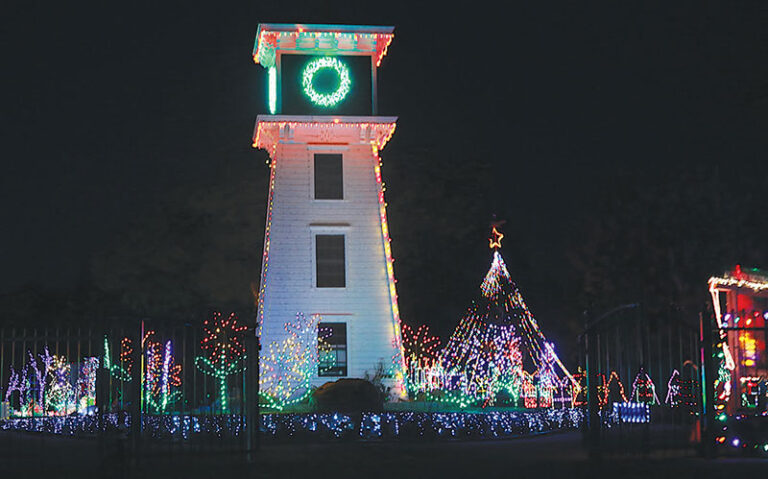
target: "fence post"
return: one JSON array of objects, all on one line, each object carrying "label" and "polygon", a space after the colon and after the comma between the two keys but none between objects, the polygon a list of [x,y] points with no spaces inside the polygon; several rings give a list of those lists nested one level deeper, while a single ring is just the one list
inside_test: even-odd
[{"label": "fence post", "polygon": [[715,419],[714,400],[714,386],[712,325],[710,320],[704,321],[704,315],[700,313],[700,356],[701,366],[700,370],[701,412],[700,419],[702,424],[701,443],[701,452],[705,457],[712,458],[716,457],[716,451],[714,445],[714,423]]},{"label": "fence post", "polygon": [[596,334],[592,331],[585,331],[586,351],[586,363],[587,393],[589,417],[588,425],[589,427],[589,454],[592,459],[600,459],[600,428],[599,403],[597,387],[597,367]]},{"label": "fence post", "polygon": [[105,437],[106,421],[105,419],[109,393],[109,379],[110,375],[109,371],[105,366],[105,361],[102,359],[99,363],[96,375],[96,389],[97,423],[97,435],[99,446],[99,454],[100,460],[103,460],[106,451],[105,442]]},{"label": "fence post", "polygon": [[[4,359],[5,349],[5,340],[4,336],[5,328],[0,328],[0,391],[2,391],[2,387],[7,383],[4,380],[5,363]],[[6,398],[0,394],[0,403],[2,403]],[[11,362],[14,360],[11,358]]]},{"label": "fence post", "polygon": [[129,384],[130,398],[129,402],[130,406],[129,412],[131,420],[131,449],[135,457],[138,457],[138,449],[143,426],[142,421],[141,407],[142,389],[142,378],[143,370],[142,365],[143,349],[141,343],[143,336],[143,323],[140,331],[134,327],[127,337],[131,338],[133,345],[133,368],[131,372],[131,380]]},{"label": "fence post", "polygon": [[250,461],[254,459],[254,453],[259,449],[260,443],[259,382],[259,375],[260,339],[254,332],[250,332],[246,337],[246,392],[245,396],[246,404],[246,444],[247,460]]}]

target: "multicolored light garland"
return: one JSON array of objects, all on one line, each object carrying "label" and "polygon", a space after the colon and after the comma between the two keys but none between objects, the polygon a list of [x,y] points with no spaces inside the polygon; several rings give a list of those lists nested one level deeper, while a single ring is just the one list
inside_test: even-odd
[{"label": "multicolored light garland", "polygon": [[260,288],[258,292],[253,294],[256,296],[257,308],[257,317],[256,334],[262,338],[262,331],[264,320],[264,298],[266,293],[267,283],[267,275],[269,264],[270,238],[274,197],[276,166],[276,160],[273,158],[270,165],[270,180],[266,219],[266,223],[264,240],[262,262],[262,272],[260,282]]},{"label": "multicolored light garland", "polygon": [[[287,118],[302,118],[300,117],[275,117],[267,116],[265,120],[260,119],[255,128],[252,146],[266,150],[272,160],[268,160],[267,164],[273,164],[277,146],[281,137],[291,130],[302,128],[321,128],[328,129],[332,135],[356,134],[359,138],[365,135],[369,136],[371,144],[375,147],[374,153],[378,161],[378,153],[386,144],[395,132],[396,122],[378,122],[372,121],[361,123],[345,122],[339,117],[326,116],[318,118],[314,121],[288,121]],[[273,118],[286,118],[286,120],[270,120]],[[376,162],[380,167],[380,162]]]},{"label": "multicolored light garland", "polygon": [[371,139],[371,147],[375,162],[374,171],[376,179],[383,246],[385,254],[387,275],[389,286],[389,295],[393,319],[392,342],[395,352],[392,358],[393,369],[392,373],[395,383],[395,396],[404,397],[407,391],[406,382],[406,366],[404,350],[402,340],[401,321],[397,297],[396,282],[394,274],[393,257],[386,212],[386,204],[384,196],[384,187],[381,172],[381,160],[378,152],[394,133],[395,124],[391,122],[391,128],[386,138],[382,140],[380,133],[378,140]]}]

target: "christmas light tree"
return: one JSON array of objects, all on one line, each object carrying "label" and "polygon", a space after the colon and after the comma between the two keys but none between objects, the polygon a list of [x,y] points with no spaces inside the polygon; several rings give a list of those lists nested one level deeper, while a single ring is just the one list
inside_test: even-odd
[{"label": "christmas light tree", "polygon": [[682,399],[681,394],[680,379],[680,375],[678,369],[674,369],[668,381],[667,386],[667,394],[665,400],[665,404],[667,404],[671,407],[678,407],[681,403]]},{"label": "christmas light tree", "polygon": [[547,341],[507,269],[499,250],[503,236],[498,229],[501,223],[494,222],[488,244],[493,253],[491,266],[481,285],[481,297],[471,305],[440,354],[440,363],[450,377],[446,385],[455,401],[457,392],[462,398],[460,404],[492,405],[502,391],[515,402],[522,395],[525,407],[546,407],[552,405],[555,391],[562,389],[563,378],[573,388],[579,389],[578,384],[559,359],[552,344]]},{"label": "christmas light tree", "polygon": [[623,385],[616,371],[612,371],[609,376],[607,383],[606,383],[604,375],[601,374],[599,383],[597,387],[598,391],[598,403],[600,407],[609,406],[609,410],[611,408],[613,403],[623,402],[624,403],[628,402]]},{"label": "christmas light tree", "polygon": [[643,367],[641,367],[633,382],[632,389],[631,398],[634,402],[650,404],[651,405],[659,405],[660,402],[656,393],[655,386],[652,380]]},{"label": "christmas light tree", "polygon": [[587,381],[586,372],[579,366],[573,376],[579,385],[578,389],[574,388],[572,391],[572,406],[582,406],[588,404],[587,399]]},{"label": "christmas light tree", "polygon": [[244,325],[238,325],[235,313],[230,314],[227,319],[222,319],[222,314],[216,311],[212,320],[204,320],[204,328],[206,335],[201,341],[201,347],[208,355],[195,358],[195,363],[198,369],[202,372],[218,379],[221,408],[221,413],[228,413],[227,377],[241,372],[244,368],[242,364],[244,357],[245,350],[242,339],[248,328]]}]

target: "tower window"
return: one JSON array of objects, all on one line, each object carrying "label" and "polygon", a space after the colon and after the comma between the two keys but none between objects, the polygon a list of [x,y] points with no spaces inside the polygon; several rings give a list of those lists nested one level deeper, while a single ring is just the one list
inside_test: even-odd
[{"label": "tower window", "polygon": [[318,376],[347,376],[347,335],[345,323],[320,323],[318,326]]},{"label": "tower window", "polygon": [[341,154],[314,154],[314,198],[322,200],[343,200],[343,167]]},{"label": "tower window", "polygon": [[315,235],[316,257],[316,287],[322,288],[345,287],[345,238],[343,234],[332,235],[322,234]]}]

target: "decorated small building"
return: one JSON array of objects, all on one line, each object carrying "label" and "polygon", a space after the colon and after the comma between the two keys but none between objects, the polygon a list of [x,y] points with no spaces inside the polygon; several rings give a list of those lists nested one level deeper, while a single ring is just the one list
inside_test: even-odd
[{"label": "decorated small building", "polygon": [[[268,114],[258,115],[252,146],[268,151],[271,171],[261,279],[258,295],[258,319],[264,356],[285,354],[286,347],[275,346],[289,341],[304,365],[314,364],[305,358],[317,353],[317,364],[308,381],[315,386],[338,378],[372,376],[382,365],[388,382],[398,392],[404,373],[398,306],[379,155],[394,132],[397,117],[377,116],[377,70],[393,37],[393,27],[292,24],[261,24],[258,28],[253,55],[254,61],[268,70]],[[315,342],[310,348],[297,347],[297,341],[305,346],[307,341]],[[277,385],[281,373],[272,371]],[[297,334],[297,328],[312,329]],[[299,314],[300,321],[289,327]]]},{"label": "decorated small building", "polygon": [[734,269],[720,276],[714,276],[709,279],[709,290],[711,294],[719,335],[716,339],[718,347],[715,352],[719,368],[715,378],[715,404],[729,414],[752,411],[759,413],[768,412],[768,351],[766,347],[768,319],[768,272],[752,268],[746,269],[737,264]]}]

